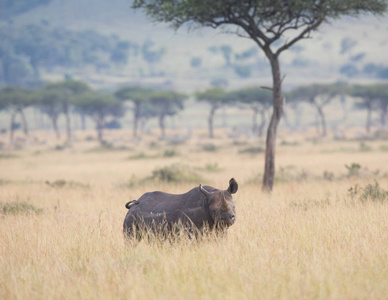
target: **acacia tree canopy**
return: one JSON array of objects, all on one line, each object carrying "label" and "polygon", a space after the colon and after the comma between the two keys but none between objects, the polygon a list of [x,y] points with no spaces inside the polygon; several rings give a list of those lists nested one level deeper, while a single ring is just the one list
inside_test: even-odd
[{"label": "acacia tree canopy", "polygon": [[356,16],[366,12],[378,14],[385,12],[387,5],[387,0],[373,0],[369,1],[357,0],[311,0],[307,1],[295,0],[241,0],[237,1],[231,0],[187,0],[183,1],[171,0],[135,0],[132,7],[143,9],[153,20],[161,22],[169,22],[176,30],[185,24],[192,26],[204,26],[216,28],[227,26],[228,31],[232,30],[229,25],[233,25],[236,33],[250,38],[263,50],[271,65],[273,84],[273,111],[267,132],[264,175],[263,180],[263,190],[272,191],[275,175],[275,153],[277,128],[283,113],[282,78],[279,61],[279,55],[300,40],[309,37],[311,31],[315,30],[324,22],[346,15]]}]

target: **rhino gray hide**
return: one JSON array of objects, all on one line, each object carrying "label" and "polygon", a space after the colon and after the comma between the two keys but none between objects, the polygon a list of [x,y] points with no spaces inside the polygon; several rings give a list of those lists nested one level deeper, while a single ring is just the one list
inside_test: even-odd
[{"label": "rhino gray hide", "polygon": [[238,189],[238,183],[232,178],[229,182],[229,187],[225,190],[220,190],[210,186],[204,186],[200,185],[183,194],[170,194],[158,191],[143,194],[138,200],[134,200],[129,202],[125,205],[129,210],[126,215],[123,226],[124,235],[129,238],[135,237],[136,231],[136,238],[141,239],[141,233],[151,231],[154,233],[171,233],[172,231],[184,229],[190,234],[202,233],[205,229],[212,230],[223,231],[233,224],[236,219],[235,207],[232,196]]}]

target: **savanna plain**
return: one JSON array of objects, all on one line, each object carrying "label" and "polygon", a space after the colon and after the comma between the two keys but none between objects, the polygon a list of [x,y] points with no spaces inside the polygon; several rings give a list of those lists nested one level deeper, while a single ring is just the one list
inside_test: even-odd
[{"label": "savanna plain", "polygon": [[[0,299],[388,299],[388,140],[315,138],[312,132],[279,132],[276,154],[276,179],[273,193],[269,195],[261,191],[261,177],[264,161],[263,146],[264,140],[244,138],[230,139],[221,131],[216,131],[216,139],[207,139],[206,131],[196,130],[188,141],[178,143],[170,140],[159,140],[157,132],[146,134],[140,142],[130,142],[131,133],[123,130],[107,133],[111,138],[123,136],[122,145],[100,147],[90,136],[95,133],[76,133],[77,138],[70,147],[59,146],[54,142],[26,147],[17,151],[1,151],[0,163]],[[183,237],[176,241],[143,240],[136,244],[125,244],[121,227],[126,213],[125,203],[141,196],[144,192],[158,190],[177,194],[186,192],[201,183],[225,190],[232,176],[240,185],[234,197],[237,215],[237,222],[229,228],[227,236],[210,235],[198,240]],[[46,133],[36,133],[44,141]]]}]

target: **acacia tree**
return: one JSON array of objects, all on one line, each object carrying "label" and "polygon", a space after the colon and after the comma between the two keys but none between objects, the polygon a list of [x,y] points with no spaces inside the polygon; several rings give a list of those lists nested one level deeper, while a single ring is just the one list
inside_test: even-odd
[{"label": "acacia tree", "polygon": [[51,88],[46,87],[38,93],[37,97],[39,102],[39,106],[42,112],[46,114],[50,119],[57,138],[60,139],[60,134],[58,126],[58,119],[60,115],[63,111],[63,104],[66,100],[66,97],[62,90]]},{"label": "acacia tree", "polygon": [[218,87],[213,87],[201,92],[196,92],[195,96],[198,101],[202,101],[207,102],[210,106],[210,110],[208,118],[208,124],[209,136],[210,138],[214,138],[213,127],[214,121],[214,117],[217,110],[228,100],[227,97],[227,93],[222,89]]},{"label": "acacia tree", "polygon": [[170,90],[168,91],[154,91],[150,96],[150,102],[154,107],[159,120],[159,126],[161,130],[161,136],[164,137],[165,135],[165,117],[170,115],[175,115],[178,111],[183,109],[183,102],[187,97],[186,95],[175,91]]},{"label": "acacia tree", "polygon": [[72,97],[72,103],[78,108],[83,111],[92,118],[96,125],[97,135],[99,141],[102,145],[104,143],[103,138],[103,131],[106,122],[106,118],[110,116],[117,117],[121,117],[124,113],[122,103],[116,99],[111,95],[95,91],[90,91],[82,94]]},{"label": "acacia tree", "polygon": [[133,137],[136,138],[137,136],[137,132],[139,121],[143,114],[144,106],[145,104],[149,103],[152,94],[154,90],[150,88],[141,87],[137,86],[125,86],[116,91],[115,97],[123,102],[128,101],[132,102],[134,106],[133,109]]},{"label": "acacia tree", "polygon": [[[249,87],[231,92],[229,96],[227,96],[231,98],[249,106],[253,110],[252,123],[252,130],[255,134],[257,132],[260,137],[263,135],[264,128],[266,120],[265,116],[267,111],[271,108],[272,100],[272,95],[271,91],[257,87]],[[260,112],[261,117],[261,121],[259,125],[257,123],[257,117]]]},{"label": "acacia tree", "polygon": [[313,85],[297,87],[289,93],[290,99],[298,99],[310,103],[316,110],[320,120],[321,136],[327,136],[327,130],[326,119],[324,111],[324,107],[330,103],[334,97],[339,96],[344,90],[344,85],[340,83],[335,84],[313,84]]},{"label": "acacia tree", "polygon": [[24,109],[35,103],[35,99],[32,92],[24,88],[16,87],[8,86],[10,87],[5,87],[0,90],[0,106],[5,110],[9,111],[11,115],[10,130],[10,143],[12,144],[13,140],[15,125],[15,120],[18,113],[21,117],[23,128],[25,135],[28,135],[29,133],[27,122],[24,112]]},{"label": "acacia tree", "polygon": [[59,82],[50,84],[45,87],[49,90],[57,90],[63,94],[62,102],[61,104],[62,108],[62,112],[65,114],[66,126],[67,138],[70,142],[72,133],[71,126],[70,112],[71,102],[72,97],[79,95],[86,92],[90,90],[89,86],[84,82],[70,79]]},{"label": "acacia tree", "polygon": [[[263,177],[263,190],[272,191],[275,174],[275,150],[277,129],[283,112],[282,79],[279,61],[280,54],[288,49],[300,40],[309,37],[311,32],[317,29],[322,23],[347,15],[357,16],[364,12],[381,13],[385,11],[387,5],[386,0],[372,0],[368,1],[354,0],[313,0],[305,1],[293,0],[289,1],[279,0],[270,1],[264,0],[242,0],[238,1],[226,0],[187,0],[183,1],[171,0],[135,0],[132,8],[141,8],[155,21],[170,23],[176,30],[184,24],[217,28],[232,25],[236,29],[236,33],[252,39],[263,52],[269,61],[272,71],[273,111],[267,132],[264,176]],[[233,28],[227,28],[230,32]]]},{"label": "acacia tree", "polygon": [[385,121],[388,103],[388,89],[387,85],[383,84],[374,84],[370,85],[357,85],[353,86],[350,90],[350,95],[361,100],[355,103],[356,108],[365,109],[367,112],[365,128],[367,133],[371,133],[370,132],[372,121],[372,111],[379,108],[381,115],[381,123],[383,127],[385,125]]}]

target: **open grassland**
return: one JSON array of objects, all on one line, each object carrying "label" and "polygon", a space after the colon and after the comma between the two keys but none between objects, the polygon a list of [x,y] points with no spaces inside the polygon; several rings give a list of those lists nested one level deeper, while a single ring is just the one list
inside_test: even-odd
[{"label": "open grassland", "polygon": [[[191,139],[179,145],[150,136],[135,144],[124,139],[123,145],[103,148],[81,136],[70,149],[48,144],[28,147],[18,151],[0,153],[0,299],[386,299],[388,292],[388,198],[377,199],[370,194],[362,197],[364,190],[353,190],[377,182],[382,189],[388,190],[388,141],[358,141],[306,140],[306,134],[281,133],[277,150],[277,179],[273,195],[266,195],[261,190],[259,180],[264,161],[259,141],[245,139],[233,140],[225,138],[219,131],[215,140],[205,139],[206,132],[195,132]],[[230,228],[227,237],[210,236],[199,242],[187,239],[171,243],[141,241],[137,246],[125,246],[122,234],[122,224],[126,211],[124,204],[150,190],[161,190],[172,193],[182,193],[201,183],[225,189],[231,176],[239,182],[239,190],[234,197],[237,211],[237,223]],[[166,175],[171,169],[178,177]]]}]

